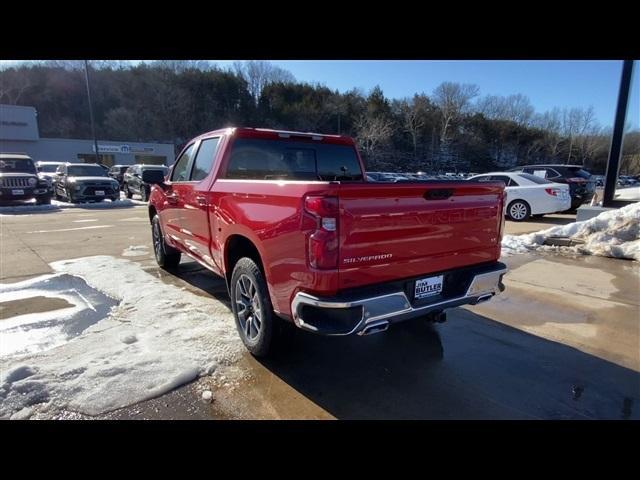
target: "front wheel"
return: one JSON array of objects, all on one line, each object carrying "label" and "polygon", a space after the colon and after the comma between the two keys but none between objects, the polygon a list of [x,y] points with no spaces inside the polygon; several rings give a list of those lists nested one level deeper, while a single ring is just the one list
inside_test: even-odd
[{"label": "front wheel", "polygon": [[253,259],[244,257],[237,262],[233,270],[230,288],[232,308],[239,334],[246,348],[256,357],[266,357],[273,349],[274,341],[282,329],[281,320],[274,314],[269,296],[267,284],[261,271]]},{"label": "front wheel", "polygon": [[129,187],[126,183],[124,186],[124,189],[126,196],[127,199],[131,199],[133,195],[133,194],[129,188]]},{"label": "front wheel", "polygon": [[155,215],[152,220],[152,235],[155,257],[159,266],[164,269],[169,269],[177,267],[180,262],[181,256],[181,252],[166,244],[162,232],[158,215]]},{"label": "front wheel", "polygon": [[515,200],[510,203],[507,209],[508,214],[510,219],[517,222],[521,222],[526,220],[530,217],[531,211],[529,205],[525,201],[519,200]]},{"label": "front wheel", "polygon": [[142,202],[146,202],[148,198],[146,188],[142,187],[140,190],[140,194],[141,200]]}]

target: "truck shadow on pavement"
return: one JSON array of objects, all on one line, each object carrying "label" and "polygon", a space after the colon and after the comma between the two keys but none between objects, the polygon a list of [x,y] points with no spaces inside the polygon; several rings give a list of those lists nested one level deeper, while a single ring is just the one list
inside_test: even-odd
[{"label": "truck shadow on pavement", "polygon": [[385,333],[364,337],[321,337],[299,331],[288,347],[275,358],[259,362],[297,391],[339,419],[639,419],[640,373],[567,346],[532,335],[463,309],[450,310],[448,323],[433,326],[420,321],[394,326]]}]

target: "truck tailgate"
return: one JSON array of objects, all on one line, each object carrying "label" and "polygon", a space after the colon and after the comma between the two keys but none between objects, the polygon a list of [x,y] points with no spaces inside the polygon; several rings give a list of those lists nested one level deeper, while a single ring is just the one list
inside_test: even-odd
[{"label": "truck tailgate", "polygon": [[446,181],[430,183],[341,185],[339,191],[340,226],[339,267],[339,289],[345,289],[417,276],[497,260],[500,254],[503,192],[503,183],[480,183]]}]

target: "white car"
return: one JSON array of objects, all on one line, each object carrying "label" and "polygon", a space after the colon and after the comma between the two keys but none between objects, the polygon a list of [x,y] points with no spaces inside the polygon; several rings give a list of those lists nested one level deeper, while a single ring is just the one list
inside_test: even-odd
[{"label": "white car", "polygon": [[541,215],[569,210],[571,206],[571,199],[568,185],[553,182],[531,174],[515,172],[492,172],[471,177],[468,181],[501,181],[505,182],[506,202],[506,214],[510,219],[518,222],[527,220],[532,215]]}]

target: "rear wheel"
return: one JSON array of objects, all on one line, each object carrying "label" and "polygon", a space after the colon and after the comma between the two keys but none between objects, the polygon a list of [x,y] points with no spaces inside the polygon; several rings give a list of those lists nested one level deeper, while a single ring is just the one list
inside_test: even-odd
[{"label": "rear wheel", "polygon": [[180,262],[181,257],[181,253],[166,243],[163,236],[158,215],[155,215],[152,220],[152,235],[155,257],[159,266],[164,269],[169,269],[177,267]]},{"label": "rear wheel", "polygon": [[264,275],[254,260],[245,256],[237,262],[233,270],[230,288],[232,308],[239,334],[246,348],[256,357],[264,357],[274,352],[275,344],[290,336],[291,330],[273,311]]},{"label": "rear wheel", "polygon": [[510,203],[507,209],[507,212],[511,220],[518,222],[525,221],[530,217],[531,211],[529,206],[526,201],[520,200],[515,200]]}]

